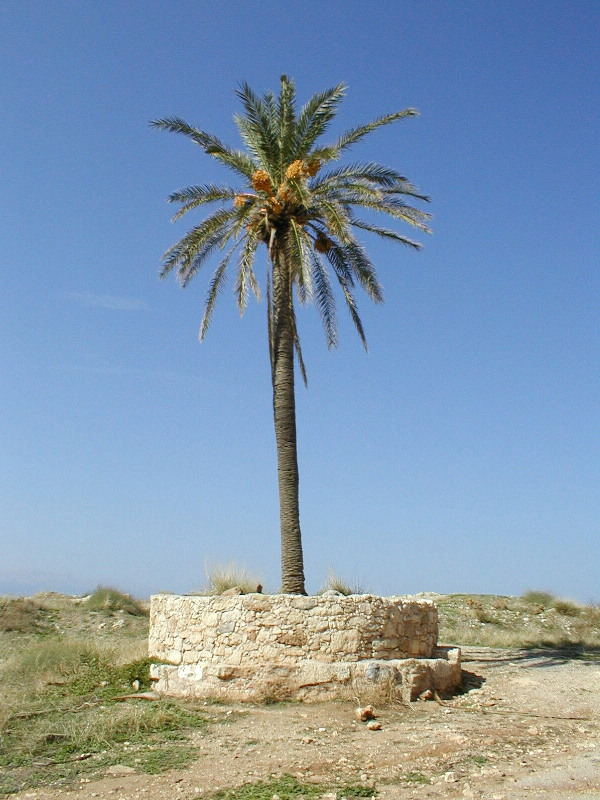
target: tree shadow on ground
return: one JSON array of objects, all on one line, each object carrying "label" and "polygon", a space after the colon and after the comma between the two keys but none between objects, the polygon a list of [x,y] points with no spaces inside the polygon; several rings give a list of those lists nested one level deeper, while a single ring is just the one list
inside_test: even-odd
[{"label": "tree shadow on ground", "polygon": [[571,661],[576,661],[588,665],[600,665],[600,646],[592,646],[582,641],[565,640],[551,641],[541,640],[528,643],[517,649],[510,649],[475,647],[465,647],[462,659],[463,663],[473,662],[484,663],[489,666],[507,664],[537,668],[555,666]]}]

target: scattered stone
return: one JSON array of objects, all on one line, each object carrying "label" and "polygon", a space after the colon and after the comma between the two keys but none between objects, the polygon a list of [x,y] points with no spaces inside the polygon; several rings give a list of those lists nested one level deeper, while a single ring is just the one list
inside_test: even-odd
[{"label": "scattered stone", "polygon": [[382,727],[380,722],[375,720],[372,720],[368,722],[366,726],[368,730],[374,731],[381,730]]},{"label": "scattered stone", "polygon": [[359,707],[355,709],[355,716],[357,720],[363,722],[375,718],[374,709],[372,705],[369,705],[364,707]]},{"label": "scattered stone", "polygon": [[457,781],[458,779],[455,772],[451,771],[444,773],[442,777],[445,783],[452,783]]},{"label": "scattered stone", "polygon": [[137,679],[136,679],[132,681],[132,687],[136,692],[139,691],[140,687],[140,681]]}]

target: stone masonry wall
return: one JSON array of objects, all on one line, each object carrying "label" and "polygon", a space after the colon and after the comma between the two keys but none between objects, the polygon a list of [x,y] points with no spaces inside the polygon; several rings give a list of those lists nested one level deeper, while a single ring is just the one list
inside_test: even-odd
[{"label": "stone masonry wall", "polygon": [[367,595],[329,596],[266,595],[256,594],[228,597],[181,596],[164,594],[151,597],[149,651],[152,658],[171,665],[213,664],[246,665],[269,662],[283,666],[296,664],[301,660],[324,663],[357,662],[368,659],[430,658],[436,646],[438,628],[437,609],[430,600]]}]

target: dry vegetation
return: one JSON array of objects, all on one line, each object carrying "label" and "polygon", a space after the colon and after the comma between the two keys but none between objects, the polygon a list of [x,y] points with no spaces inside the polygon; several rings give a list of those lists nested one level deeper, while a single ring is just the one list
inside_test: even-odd
[{"label": "dry vegetation", "polygon": [[191,730],[208,727],[208,717],[197,709],[168,701],[118,700],[120,696],[149,688],[147,648],[147,618],[142,605],[113,589],[99,589],[87,598],[71,598],[50,593],[29,599],[3,598],[0,602],[0,679],[2,686],[0,705],[0,796],[40,785],[69,783],[85,774],[93,774],[114,764],[129,765],[142,772],[156,772],[186,763],[194,756],[186,737]]},{"label": "dry vegetation", "polygon": [[[0,796],[37,786],[66,786],[83,777],[103,774],[110,765],[126,765],[140,772],[156,773],[191,761],[197,752],[189,737],[211,734],[210,725],[225,719],[224,711],[217,706],[118,698],[150,688],[146,652],[147,606],[116,590],[101,587],[84,599],[44,592],[31,598],[0,598]],[[545,592],[530,592],[520,598],[479,595],[435,595],[440,615],[440,642],[457,644],[517,648],[554,648],[569,657],[599,658],[600,650],[600,608],[563,601]],[[235,797],[259,800],[277,795],[283,800],[301,795],[313,797],[314,792],[295,780],[287,777],[237,790]],[[211,573],[211,592],[244,584],[239,570]],[[249,590],[256,589],[254,577],[246,575]],[[352,588],[335,579],[337,591]],[[214,800],[227,800],[224,793]],[[328,788],[318,785],[319,794]]]},{"label": "dry vegetation", "polygon": [[571,653],[597,651],[600,647],[600,608],[596,606],[585,606],[559,599],[548,593],[531,591],[520,597],[485,595],[441,595],[436,598],[440,620],[440,642],[464,645],[521,648],[544,647],[564,648]]}]

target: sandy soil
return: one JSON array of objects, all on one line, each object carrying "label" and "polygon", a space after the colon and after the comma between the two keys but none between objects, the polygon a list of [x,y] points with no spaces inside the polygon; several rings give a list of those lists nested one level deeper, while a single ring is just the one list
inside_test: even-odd
[{"label": "sandy soil", "polygon": [[290,773],[305,781],[359,782],[377,789],[381,800],[417,798],[481,798],[485,800],[517,800],[539,798],[550,800],[600,800],[600,660],[568,660],[551,652],[513,651],[463,647],[463,666],[467,691],[441,705],[433,701],[376,710],[383,729],[374,732],[354,720],[352,704],[208,707],[212,715],[228,717],[229,724],[212,726],[207,734],[197,734],[198,760],[186,769],[155,776],[132,774],[112,768],[113,774],[95,782],[83,782],[75,791],[38,789],[14,795],[15,800],[51,800],[59,795],[76,800],[105,797],[114,800],[192,800],[214,790]]}]

